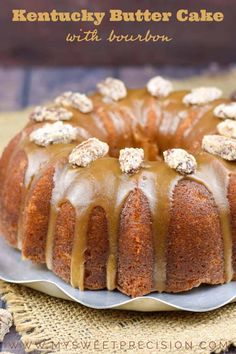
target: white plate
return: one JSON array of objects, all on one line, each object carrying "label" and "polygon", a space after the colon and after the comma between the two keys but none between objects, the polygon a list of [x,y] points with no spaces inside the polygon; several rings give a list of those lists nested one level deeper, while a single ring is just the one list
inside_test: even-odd
[{"label": "white plate", "polygon": [[133,299],[117,291],[111,292],[106,290],[96,291],[81,291],[73,288],[44,267],[35,265],[28,261],[22,261],[20,252],[6,245],[3,239],[0,237],[0,279],[12,283],[22,284],[42,292],[56,297],[74,301],[89,307],[99,309],[118,309],[140,311],[162,311],[181,310],[197,312],[201,312],[213,310],[231,302],[236,301],[236,281],[231,283],[219,286],[203,286],[184,293],[174,294],[164,294],[153,293],[147,296],[139,297]]}]

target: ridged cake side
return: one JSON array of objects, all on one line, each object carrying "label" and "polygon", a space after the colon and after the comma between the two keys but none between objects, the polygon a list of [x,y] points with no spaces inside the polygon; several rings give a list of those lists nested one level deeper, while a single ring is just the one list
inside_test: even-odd
[{"label": "ridged cake side", "polygon": [[47,237],[48,228],[49,224],[50,210],[50,205],[54,184],[53,179],[55,171],[54,166],[50,166],[34,183],[33,187],[31,189],[28,193],[26,200],[24,209],[24,213],[22,243],[22,251],[23,257],[31,260],[38,263],[45,263],[45,257]]},{"label": "ridged cake side", "polygon": [[233,279],[236,280],[236,174],[231,174],[230,177],[228,189],[228,197],[230,208],[231,229],[232,231],[232,262],[233,270],[234,274]]},{"label": "ridged cake side", "polygon": [[211,284],[218,284],[224,282],[224,264],[223,241],[219,217],[216,204],[210,192],[202,185],[190,180],[181,180],[176,187],[174,191],[170,222],[167,238],[166,248],[167,268],[167,274],[166,291],[173,292],[186,290],[198,286],[202,283]]},{"label": "ridged cake side", "polygon": [[117,280],[118,289],[127,294],[135,297],[141,295],[150,293],[154,287],[153,279],[154,261],[154,249],[153,242],[152,221],[151,214],[147,198],[140,189],[136,189],[130,193],[125,203],[120,217],[118,249],[118,257]]},{"label": "ridged cake side", "polygon": [[18,246],[18,230],[19,222],[21,218],[21,209],[23,197],[24,187],[24,179],[27,167],[28,161],[27,156],[24,150],[19,149],[19,150],[16,149],[18,138],[11,143],[3,156],[3,162],[6,158],[6,165],[4,165],[3,170],[4,171],[1,177],[2,181],[1,186],[2,186],[0,198],[1,200],[0,204],[1,210],[1,229],[5,238],[10,245],[16,247]]}]

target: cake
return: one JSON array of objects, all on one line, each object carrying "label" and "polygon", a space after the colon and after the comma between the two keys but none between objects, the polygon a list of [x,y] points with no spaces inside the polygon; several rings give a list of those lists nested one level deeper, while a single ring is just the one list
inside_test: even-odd
[{"label": "cake", "polygon": [[202,87],[190,90],[174,91],[171,82],[161,77],[154,77],[141,89],[128,89],[121,80],[109,78],[98,84],[98,91],[89,96],[74,92],[67,92],[56,98],[52,105],[36,107],[30,116],[29,123],[7,146],[0,160],[0,214],[1,234],[9,245],[21,250],[22,257],[36,263],[44,264],[57,275],[74,287],[83,290],[116,289],[132,297],[141,296],[155,291],[173,293],[187,291],[202,284],[222,284],[236,279],[236,142],[236,103],[221,97],[221,91],[213,87]]}]

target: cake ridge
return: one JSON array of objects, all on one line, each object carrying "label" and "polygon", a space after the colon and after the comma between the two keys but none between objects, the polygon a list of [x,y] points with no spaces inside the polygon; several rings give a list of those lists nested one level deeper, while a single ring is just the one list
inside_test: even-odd
[{"label": "cake ridge", "polygon": [[207,155],[203,153],[201,157],[203,158],[203,162],[197,172],[189,178],[195,179],[194,180],[204,184],[205,186],[212,194],[218,209],[221,225],[221,231],[223,236],[224,244],[224,268],[226,280],[227,282],[231,281],[233,276],[232,261],[232,238],[230,226],[230,211],[229,202],[227,196],[229,181],[230,174],[229,173],[229,166],[226,167],[226,163],[224,164],[216,158],[212,158],[211,155]]}]

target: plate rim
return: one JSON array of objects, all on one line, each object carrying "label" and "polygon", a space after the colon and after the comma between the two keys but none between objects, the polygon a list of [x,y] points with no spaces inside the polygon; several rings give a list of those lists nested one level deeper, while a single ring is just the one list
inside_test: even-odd
[{"label": "plate rim", "polygon": [[[175,310],[190,312],[209,312],[220,308],[230,303],[234,302],[236,299],[236,294],[232,296],[227,300],[219,306],[213,306],[207,310],[203,309],[198,310],[186,307],[183,307],[178,305],[174,305],[165,300],[161,299],[157,299],[151,295],[140,296],[122,301],[118,304],[114,305],[89,305],[82,300],[78,300],[77,298],[70,294],[58,284],[53,281],[49,280],[42,279],[24,280],[10,280],[0,275],[0,279],[8,283],[15,284],[24,285],[29,286],[30,283],[43,283],[52,285],[56,287],[60,291],[66,295],[69,299],[82,305],[91,308],[100,310],[105,309],[115,309],[120,306],[135,302],[140,299],[144,301],[154,300],[155,302],[163,304],[173,308]],[[97,290],[94,290],[95,294]],[[47,294],[51,297],[52,295]],[[99,290],[100,292],[104,290]],[[86,292],[86,290],[83,291]]]}]

